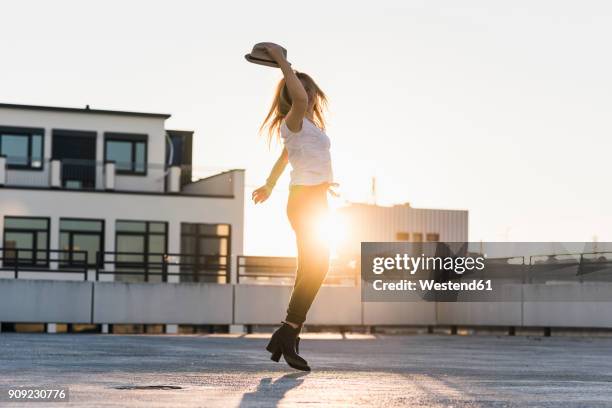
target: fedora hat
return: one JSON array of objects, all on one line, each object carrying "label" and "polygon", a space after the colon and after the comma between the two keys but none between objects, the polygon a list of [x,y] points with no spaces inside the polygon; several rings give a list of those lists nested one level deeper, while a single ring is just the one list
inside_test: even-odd
[{"label": "fedora hat", "polygon": [[[245,59],[250,62],[256,64],[278,68],[279,66],[270,56],[267,52],[265,48],[266,46],[275,43],[265,42],[254,44],[251,53],[245,55]],[[285,57],[287,57],[287,50],[281,46],[282,51]]]}]

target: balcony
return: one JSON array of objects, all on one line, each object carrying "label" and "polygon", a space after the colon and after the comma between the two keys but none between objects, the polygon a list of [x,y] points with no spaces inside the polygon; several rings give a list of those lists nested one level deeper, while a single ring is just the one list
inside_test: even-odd
[{"label": "balcony", "polygon": [[171,166],[156,163],[140,164],[136,166],[132,163],[101,162],[88,160],[66,159],[61,160],[47,159],[37,161],[35,166],[15,165],[15,160],[0,156],[0,186],[23,188],[29,188],[92,191],[142,192],[147,193],[224,196],[232,196],[234,192],[233,171],[219,172],[219,168],[195,168],[191,165]]}]

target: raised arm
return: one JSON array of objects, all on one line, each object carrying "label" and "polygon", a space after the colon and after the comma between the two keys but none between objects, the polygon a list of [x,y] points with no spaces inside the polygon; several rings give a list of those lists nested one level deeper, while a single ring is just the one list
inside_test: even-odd
[{"label": "raised arm", "polygon": [[266,201],[270,195],[278,179],[282,174],[288,162],[288,154],[286,148],[284,148],[274,165],[267,180],[265,185],[255,190],[252,194],[252,198],[255,204]]},{"label": "raised arm", "polygon": [[297,76],[289,63],[285,58],[283,53],[281,47],[275,44],[269,44],[266,48],[267,53],[278,63],[285,79],[286,84],[291,100],[291,108],[285,119],[287,127],[293,132],[298,132],[301,130],[303,119],[308,108],[308,95],[302,83]]}]

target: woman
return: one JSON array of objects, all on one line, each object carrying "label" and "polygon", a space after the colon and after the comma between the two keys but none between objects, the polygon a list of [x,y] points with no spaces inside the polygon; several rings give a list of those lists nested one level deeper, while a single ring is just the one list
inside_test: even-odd
[{"label": "woman", "polygon": [[265,48],[271,58],[277,62],[284,76],[278,85],[273,103],[261,129],[268,129],[269,142],[280,135],[284,144],[283,151],[273,167],[265,185],[252,192],[255,204],[265,201],[270,195],[278,179],[289,161],[292,168],[287,214],[296,236],[298,255],[298,264],[295,282],[285,318],[281,327],[275,331],[267,347],[272,354],[271,359],[278,362],[281,354],[290,366],[299,370],[310,371],[307,361],[297,354],[298,336],[309,309],[326,275],[329,265],[329,250],[317,232],[318,227],[327,209],[327,194],[329,187],[334,186],[329,148],[331,143],[324,131],[325,127],[323,111],[326,106],[326,96],[309,75],[293,71],[279,46],[271,44]]}]

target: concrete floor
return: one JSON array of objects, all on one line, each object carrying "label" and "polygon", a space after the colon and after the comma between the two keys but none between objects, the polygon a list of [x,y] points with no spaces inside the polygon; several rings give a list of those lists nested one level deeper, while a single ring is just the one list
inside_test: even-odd
[{"label": "concrete floor", "polygon": [[[269,407],[277,406],[322,407],[332,406],[439,407],[612,407],[612,338],[602,338],[415,335],[411,336],[311,335],[303,341],[302,353],[315,369],[309,375],[293,371],[284,364],[271,362],[264,350],[265,336],[156,336],[11,334],[3,332],[0,336],[0,390],[18,386],[44,386],[69,387],[71,406],[142,407]],[[8,404],[0,402],[2,406],[61,407],[62,403]],[[123,387],[175,385],[182,389],[117,389]]]}]

